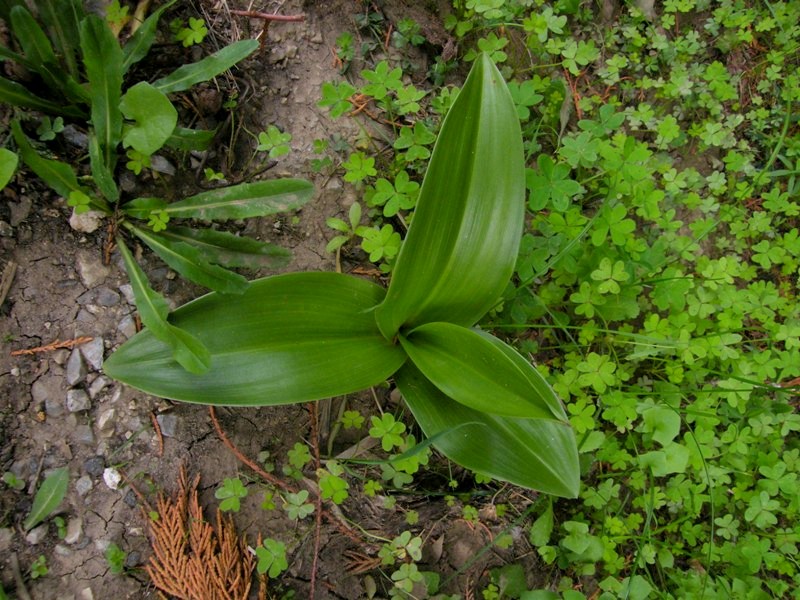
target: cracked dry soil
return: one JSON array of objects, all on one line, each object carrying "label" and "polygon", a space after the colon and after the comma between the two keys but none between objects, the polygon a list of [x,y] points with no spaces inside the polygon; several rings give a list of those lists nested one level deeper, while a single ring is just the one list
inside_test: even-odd
[{"label": "cracked dry soil", "polygon": [[[205,407],[173,403],[148,396],[110,380],[102,372],[102,360],[136,331],[135,309],[118,252],[104,264],[105,232],[81,233],[69,227],[71,209],[39,183],[19,175],[0,203],[0,270],[12,261],[18,268],[0,312],[0,472],[12,471],[26,486],[19,491],[0,484],[0,579],[6,591],[19,593],[11,567],[11,555],[17,555],[25,586],[35,600],[69,600],[158,598],[142,569],[149,556],[145,516],[132,485],[152,502],[159,491],[173,492],[181,464],[202,476],[200,501],[208,508],[218,505],[213,492],[224,478],[248,472],[216,437]],[[240,224],[243,233],[290,248],[294,256],[286,270],[334,270],[334,258],[324,250],[331,233],[325,226],[325,217],[345,214],[357,195],[337,177],[318,176],[309,167],[314,140],[337,134],[354,143],[360,133],[353,119],[330,120],[326,111],[317,106],[322,82],[339,78],[330,51],[343,31],[358,33],[353,17],[364,5],[352,0],[318,2],[291,0],[276,4],[282,14],[306,13],[304,23],[272,23],[263,53],[247,60],[237,72],[237,82],[249,92],[240,105],[243,119],[258,132],[273,124],[292,135],[292,151],[267,175],[305,177],[315,183],[316,195],[294,221],[287,215]],[[246,478],[252,490],[236,517],[237,527],[253,541],[259,533],[287,541],[290,567],[272,593],[293,589],[297,597],[307,597],[314,542],[312,518],[297,524],[279,510],[263,511],[261,487]],[[295,442],[308,438],[311,422],[304,406],[218,411],[223,427],[245,454],[254,457],[267,448],[272,457],[284,457]],[[422,566],[445,574],[464,566],[487,541],[485,533],[460,523],[445,528],[442,522],[450,510],[442,501],[411,504],[421,514],[417,529],[426,539]],[[348,574],[345,549],[370,554],[375,548],[358,548],[327,524],[322,528],[317,598],[366,598],[363,575]],[[28,533],[21,528],[36,489],[50,469],[68,466],[71,483],[58,512],[65,526],[59,533],[52,518]],[[354,495],[342,509],[363,528],[390,538],[406,527],[401,516],[381,509],[378,500]],[[409,15],[421,23],[433,45],[444,42],[441,15],[432,3],[396,1],[380,5],[389,23]],[[204,292],[181,281],[147,252],[141,262],[155,288],[178,305]],[[92,340],[78,346],[16,357],[10,352],[82,337]],[[112,542],[127,552],[124,575],[112,574],[104,553]],[[461,592],[484,573],[494,555],[490,554],[452,584]],[[35,579],[29,578],[30,563],[43,554],[50,573]],[[239,18],[240,35],[255,35],[259,25]],[[428,57],[418,52],[418,72],[424,77]],[[344,270],[352,269],[361,257],[355,255]]]}]

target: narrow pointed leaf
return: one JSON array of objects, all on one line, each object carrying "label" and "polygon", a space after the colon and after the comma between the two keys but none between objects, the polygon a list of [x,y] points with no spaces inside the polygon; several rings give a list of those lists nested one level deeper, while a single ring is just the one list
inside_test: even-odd
[{"label": "narrow pointed leaf", "polygon": [[295,209],[305,204],[313,195],[313,185],[307,181],[296,179],[279,179],[237,185],[208,191],[170,204],[165,210],[173,218],[195,218],[205,220],[241,219],[268,215]]},{"label": "narrow pointed leaf", "polygon": [[42,65],[48,63],[56,65],[57,61],[50,40],[29,11],[23,6],[15,6],[10,10],[11,25],[15,36],[18,40],[26,59],[38,69]]},{"label": "narrow pointed leaf", "polygon": [[33,63],[29,61],[23,56],[15,52],[4,46],[0,45],[0,59],[10,60],[19,64],[30,70],[35,70]]},{"label": "narrow pointed leaf", "polygon": [[31,145],[27,137],[23,132],[19,122],[15,120],[11,122],[11,130],[21,157],[26,165],[49,186],[62,196],[68,197],[71,191],[79,191],[88,195],[87,191],[79,185],[76,174],[67,163],[42,157]]},{"label": "narrow pointed leaf", "polygon": [[103,157],[97,137],[94,131],[89,131],[89,151],[91,171],[95,183],[97,187],[107,200],[114,203],[118,201],[119,197],[119,193],[113,173],[107,166]]},{"label": "narrow pointed leaf", "polygon": [[173,361],[168,347],[146,330],[133,337],[107,360],[104,367],[106,374],[149,393],[172,399],[220,405],[273,405],[309,401],[350,393],[381,383],[399,368],[407,358],[401,348],[386,341],[377,329],[371,310],[383,298],[384,290],[371,282],[340,274],[319,272],[281,275],[254,281],[243,295],[232,297],[211,293],[178,309],[171,314],[172,323],[198,338],[211,352],[210,370],[199,377],[187,373]]},{"label": "narrow pointed leaf", "polygon": [[162,198],[154,197],[140,197],[126,203],[121,206],[121,210],[127,215],[133,218],[147,220],[152,212],[162,210],[168,206],[168,202]]},{"label": "narrow pointed leaf", "polygon": [[23,523],[23,528],[27,531],[31,529],[44,520],[56,510],[65,497],[68,488],[69,478],[69,471],[67,467],[63,467],[54,470],[51,474],[47,476],[35,494],[30,513]]},{"label": "narrow pointed leaf", "polygon": [[505,289],[515,264],[524,218],[525,180],[521,132],[515,106],[502,76],[487,55],[483,54],[475,63],[465,84],[444,121],[421,189],[413,221],[397,260],[385,302],[376,310],[376,318],[383,334],[392,339],[401,327],[410,328],[426,322],[447,321],[466,326],[472,325],[490,309]]},{"label": "narrow pointed leaf", "polygon": [[568,425],[555,420],[521,419],[491,415],[471,409],[451,399],[425,378],[413,364],[408,362],[395,374],[394,378],[406,402],[425,435],[435,439],[434,446],[454,462],[475,471],[503,481],[563,497],[576,498],[580,487],[577,446],[573,431]]},{"label": "narrow pointed leaf", "polygon": [[216,291],[231,294],[240,294],[248,288],[248,281],[242,276],[219,266],[208,263],[197,249],[187,244],[141,228],[134,227],[131,231],[173,269],[187,279]]},{"label": "narrow pointed leaf", "polygon": [[60,65],[54,52],[49,38],[28,10],[22,6],[16,6],[11,11],[11,20],[12,28],[22,48],[28,66],[38,73],[53,92],[63,94],[71,101],[85,101],[87,96],[83,89],[76,83],[69,73]]},{"label": "narrow pointed leaf", "polygon": [[139,27],[127,42],[122,49],[123,55],[122,70],[124,75],[129,70],[131,66],[145,57],[150,50],[155,39],[158,23],[162,14],[175,3],[175,0],[171,0],[154,11]]},{"label": "narrow pointed leaf", "polygon": [[205,261],[223,266],[227,268],[274,268],[285,266],[292,255],[288,250],[272,244],[263,242],[244,236],[240,237],[227,232],[210,229],[195,229],[178,226],[171,226],[161,233],[161,236],[177,242],[182,242],[195,247]]},{"label": "narrow pointed leaf", "polygon": [[85,14],[80,0],[38,0],[37,7],[41,18],[51,32],[51,38],[55,44],[57,52],[61,54],[71,77],[75,78],[79,76],[76,54],[79,49],[79,24]]},{"label": "narrow pointed leaf", "polygon": [[242,40],[231,44],[197,62],[181,66],[169,75],[154,82],[153,86],[166,94],[187,90],[196,84],[210,79],[220,74],[248,56],[258,48],[259,44],[257,40]]},{"label": "narrow pointed leaf", "polygon": [[79,118],[84,116],[83,112],[75,106],[59,104],[49,101],[31,93],[24,86],[0,76],[0,102],[23,108],[28,108],[41,111],[45,113]]},{"label": "narrow pointed leaf", "polygon": [[180,150],[189,151],[195,150],[200,151],[208,149],[211,145],[217,132],[216,130],[206,130],[176,127],[164,145]]},{"label": "narrow pointed leaf", "polygon": [[86,72],[90,87],[91,109],[91,121],[97,136],[104,162],[111,171],[115,165],[117,146],[121,138],[122,130],[122,115],[119,108],[122,84],[122,52],[114,35],[104,20],[94,15],[89,15],[81,22],[80,33],[80,42]]},{"label": "narrow pointed leaf", "polygon": [[167,320],[169,309],[166,299],[151,288],[144,273],[134,259],[123,241],[118,239],[118,246],[122,255],[131,285],[139,314],[142,322],[152,335],[168,347],[171,355],[183,368],[192,373],[199,374],[207,370],[210,363],[210,356],[207,350],[200,341],[190,334],[170,324]]},{"label": "narrow pointed leaf", "polygon": [[[399,337],[402,345],[415,365],[434,385],[451,398],[473,409],[493,414],[511,417],[567,420],[554,394],[535,369],[520,356],[518,361],[513,359],[499,346],[506,346],[497,339],[497,345],[476,331],[457,325],[439,322],[427,324],[414,329],[407,337]],[[506,347],[509,352],[516,354],[513,349]]]}]

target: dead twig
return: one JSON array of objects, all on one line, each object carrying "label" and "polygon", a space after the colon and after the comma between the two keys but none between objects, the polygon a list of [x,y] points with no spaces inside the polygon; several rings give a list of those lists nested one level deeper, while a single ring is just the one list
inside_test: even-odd
[{"label": "dead twig", "polygon": [[265,13],[258,11],[230,9],[230,13],[239,16],[243,16],[251,18],[261,19],[265,21],[294,22],[301,22],[306,20],[306,14],[290,15],[282,15]]},{"label": "dead twig", "polygon": [[0,306],[4,302],[12,284],[16,272],[17,264],[13,261],[9,261],[4,268],[0,280]]},{"label": "dead twig", "polygon": [[164,441],[163,436],[160,425],[154,412],[151,412],[150,415],[152,424],[158,439],[159,448],[157,456],[159,457],[163,456],[164,450]]},{"label": "dead twig", "polygon": [[40,353],[50,352],[59,349],[71,349],[75,347],[89,342],[93,340],[93,337],[82,336],[74,339],[62,341],[57,340],[49,344],[28,349],[19,350],[11,352],[11,356],[32,355]]},{"label": "dead twig", "polygon": [[[313,557],[310,578],[310,598],[315,598],[316,582],[316,577],[318,566],[319,554],[321,539],[322,511],[322,500],[321,493],[317,487],[315,502],[316,508]],[[317,473],[321,468],[319,445],[318,418],[317,404],[311,401],[308,406],[310,416],[311,436],[311,443],[315,466]]]},{"label": "dead twig", "polygon": [[[242,453],[228,437],[223,430],[217,418],[215,408],[209,405],[209,414],[213,425],[219,438],[228,449],[244,464],[254,471],[265,480],[288,493],[297,493],[298,490],[289,485],[275,476],[267,472],[254,461]],[[344,535],[350,539],[355,543],[361,545],[363,541],[346,523],[342,517],[333,512],[323,509],[320,513]],[[317,495],[319,494],[318,488],[310,485]]]},{"label": "dead twig", "polygon": [[15,581],[17,597],[21,600],[33,600],[25,586],[23,578],[20,571],[19,562],[16,552],[12,552],[10,559],[10,567]]}]

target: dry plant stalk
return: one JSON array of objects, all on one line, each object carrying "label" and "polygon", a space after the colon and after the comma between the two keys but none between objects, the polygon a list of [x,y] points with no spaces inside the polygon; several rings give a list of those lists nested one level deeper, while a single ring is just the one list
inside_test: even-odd
[{"label": "dry plant stalk", "polygon": [[246,600],[252,585],[252,576],[255,561],[247,546],[246,539],[237,534],[232,518],[226,518],[217,510],[215,527],[204,520],[198,497],[199,474],[189,486],[185,468],[181,467],[179,479],[179,487],[174,500],[160,495],[157,504],[158,519],[148,519],[153,553],[145,569],[156,588],[168,596],[183,600]]}]

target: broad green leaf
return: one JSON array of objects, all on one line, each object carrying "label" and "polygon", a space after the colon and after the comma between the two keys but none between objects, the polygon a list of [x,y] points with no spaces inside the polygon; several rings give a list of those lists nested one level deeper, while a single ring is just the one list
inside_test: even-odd
[{"label": "broad green leaf", "polygon": [[152,394],[171,399],[219,405],[274,405],[310,401],[350,393],[381,383],[399,368],[407,358],[402,349],[386,341],[377,329],[371,310],[384,296],[384,289],[370,282],[338,273],[312,272],[281,275],[253,281],[244,294],[232,297],[211,293],[178,309],[171,314],[172,323],[195,336],[208,348],[212,359],[209,371],[198,377],[187,373],[172,360],[169,348],[146,330],[133,337],[106,361],[104,368],[107,375]]},{"label": "broad green leaf", "polygon": [[187,279],[216,291],[231,294],[240,294],[248,288],[248,281],[242,276],[219,266],[208,263],[202,256],[199,250],[190,245],[144,229],[133,227],[131,231],[173,269]]},{"label": "broad green leaf", "polygon": [[41,18],[51,33],[51,38],[55,45],[57,53],[61,55],[71,77],[78,78],[79,74],[76,56],[79,51],[79,25],[85,14],[80,0],[38,0],[36,4]]},{"label": "broad green leaf", "polygon": [[200,151],[208,149],[211,145],[217,132],[216,130],[205,130],[176,127],[164,145],[180,150],[189,151],[195,150]]},{"label": "broad green leaf", "polygon": [[218,231],[211,229],[195,229],[178,226],[171,226],[159,234],[163,237],[178,242],[183,242],[197,249],[204,260],[208,262],[230,268],[242,267],[247,268],[275,268],[286,265],[292,254],[287,250],[278,246],[260,241],[244,236],[237,236],[228,232]]},{"label": "broad green leaf", "polygon": [[490,309],[502,294],[513,272],[524,220],[525,178],[521,131],[514,103],[501,74],[484,53],[475,63],[464,86],[444,121],[420,193],[413,221],[397,260],[385,302],[376,311],[376,319],[383,334],[391,340],[402,327],[409,328],[428,322],[442,321],[471,326]]},{"label": "broad green leaf", "polygon": [[534,419],[518,419],[491,415],[471,409],[449,398],[435,386],[409,361],[393,376],[406,402],[426,436],[435,439],[434,446],[450,459],[467,468],[503,481],[563,497],[577,498],[580,484],[577,447],[573,431],[568,425],[554,420]]},{"label": "broad green leaf", "polygon": [[248,56],[258,48],[259,44],[257,40],[241,40],[225,47],[211,55],[197,62],[181,66],[169,75],[154,82],[153,86],[166,94],[187,90],[196,84],[210,79],[220,74]]},{"label": "broad green leaf", "polygon": [[0,148],[0,191],[8,184],[15,172],[18,164],[18,158],[17,154],[5,148]]},{"label": "broad green leaf", "polygon": [[[401,344],[414,364],[434,385],[451,398],[473,409],[506,417],[567,420],[553,392],[537,371],[511,348],[494,338],[495,342],[473,330],[454,324],[438,322],[423,325],[400,337]],[[515,354],[520,360],[514,360],[509,354]]]},{"label": "broad green leaf", "polygon": [[112,173],[116,160],[117,146],[121,138],[122,128],[122,115],[119,108],[122,84],[122,52],[114,35],[104,20],[94,15],[89,15],[81,22],[80,33],[80,40],[86,72],[90,87],[91,107],[91,121],[97,136],[103,161]]},{"label": "broad green leaf", "polygon": [[154,41],[159,20],[163,13],[176,2],[171,0],[158,8],[137,28],[135,32],[127,42],[122,49],[123,56],[122,69],[123,74],[127,73],[131,66],[145,57],[150,50]]},{"label": "broad green leaf", "polygon": [[125,118],[135,121],[135,125],[126,128],[122,140],[125,147],[131,147],[142,154],[151,155],[161,148],[174,131],[178,117],[177,111],[167,97],[147,82],[140,82],[132,87],[122,96],[119,107]]},{"label": "broad green leaf", "polygon": [[44,158],[36,152],[23,132],[18,121],[14,120],[11,124],[11,130],[21,157],[26,165],[49,186],[62,196],[67,197],[74,191],[78,191],[88,195],[87,191],[79,185],[76,174],[68,164],[60,161]]},{"label": "broad green leaf", "polygon": [[117,202],[119,198],[119,193],[113,173],[106,164],[102,155],[99,143],[96,135],[94,131],[89,131],[89,153],[92,176],[97,187],[105,197],[108,200],[113,203]]},{"label": "broad green leaf", "polygon": [[167,322],[169,308],[166,299],[151,288],[142,269],[138,265],[123,241],[118,238],[117,243],[123,258],[133,292],[139,314],[142,322],[155,337],[170,348],[171,355],[183,368],[192,373],[201,374],[209,368],[210,356],[208,350],[194,336],[172,325]]},{"label": "broad green leaf", "polygon": [[74,106],[55,103],[44,99],[31,93],[24,86],[0,76],[0,102],[23,108],[28,108],[36,110],[46,113],[79,118],[85,116],[81,110]]},{"label": "broad green leaf", "polygon": [[23,528],[27,531],[31,529],[44,520],[57,509],[59,505],[65,497],[68,487],[69,479],[69,471],[67,467],[63,467],[55,470],[45,478],[35,495],[30,513],[23,523]]},{"label": "broad green leaf", "polygon": [[305,180],[293,179],[280,179],[247,183],[207,191],[170,204],[164,209],[172,218],[193,218],[207,220],[241,219],[268,215],[295,209],[305,204],[313,194],[313,185]]}]

